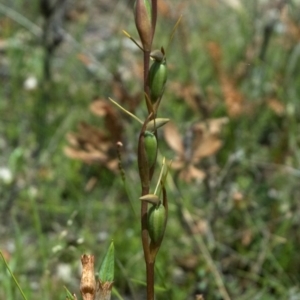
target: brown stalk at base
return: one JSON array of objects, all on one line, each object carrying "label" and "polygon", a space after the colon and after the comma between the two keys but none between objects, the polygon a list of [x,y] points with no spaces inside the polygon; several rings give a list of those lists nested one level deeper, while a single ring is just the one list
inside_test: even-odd
[{"label": "brown stalk at base", "polygon": [[81,258],[82,266],[82,274],[81,278],[80,291],[83,299],[86,300],[92,300],[95,298],[96,290],[96,283],[94,269],[94,256],[92,255],[88,255],[84,254]]}]

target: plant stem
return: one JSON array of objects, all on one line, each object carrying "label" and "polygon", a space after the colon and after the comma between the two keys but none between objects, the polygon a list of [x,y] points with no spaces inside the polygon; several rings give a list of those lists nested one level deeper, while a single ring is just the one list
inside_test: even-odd
[{"label": "plant stem", "polygon": [[[147,300],[154,300],[154,274],[155,254],[151,253],[150,249],[147,219],[148,215],[148,205],[146,201],[142,201],[141,206],[141,213],[142,241],[143,247],[146,266],[147,297]],[[150,50],[148,50],[143,52],[143,67],[144,87],[145,101],[147,106],[148,114],[148,122],[156,118],[150,103],[146,100],[150,98],[150,91],[148,83],[148,77],[150,61]],[[142,184],[142,196],[149,194],[150,187],[150,183],[154,172],[155,163],[149,171],[149,180],[147,180],[148,184]],[[152,33],[154,37],[157,14],[157,0],[152,0]],[[156,136],[156,129],[155,134]]]},{"label": "plant stem", "polygon": [[[150,100],[149,94],[150,96],[149,89],[148,80],[148,76],[150,61],[150,51],[144,51],[144,57],[143,55],[144,61],[144,70],[143,68],[144,76],[144,87],[145,99],[148,111],[148,115],[149,114],[151,113],[151,109],[147,100],[146,99],[147,96]],[[155,118],[155,116],[152,117]]]},{"label": "plant stem", "polygon": [[[146,201],[142,201],[141,206],[141,222],[142,232],[141,230],[143,248],[146,265],[146,269],[147,268],[149,260],[150,260],[149,241],[148,234],[147,222],[148,206]],[[149,188],[143,188],[142,195],[145,195],[149,193]]]},{"label": "plant stem", "polygon": [[14,282],[19,290],[21,294],[23,299],[26,300],[27,300],[27,298],[22,289],[16,278],[10,268],[2,252],[3,251],[0,251],[0,255],[2,259],[3,260],[6,267],[6,268],[10,274]]},{"label": "plant stem", "polygon": [[154,300],[154,268],[155,262],[153,261],[146,263],[147,281],[147,300]]},{"label": "plant stem", "polygon": [[156,24],[157,18],[157,0],[152,0],[152,28],[153,36],[154,36]]}]

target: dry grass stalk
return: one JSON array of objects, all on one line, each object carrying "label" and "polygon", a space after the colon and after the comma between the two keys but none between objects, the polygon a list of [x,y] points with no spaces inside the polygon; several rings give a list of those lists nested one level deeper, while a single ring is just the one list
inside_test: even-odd
[{"label": "dry grass stalk", "polygon": [[83,267],[82,272],[80,288],[80,291],[83,298],[83,300],[93,300],[95,299],[96,291],[96,283],[94,269],[94,256],[92,255],[88,255],[84,254],[81,258],[82,266]]}]

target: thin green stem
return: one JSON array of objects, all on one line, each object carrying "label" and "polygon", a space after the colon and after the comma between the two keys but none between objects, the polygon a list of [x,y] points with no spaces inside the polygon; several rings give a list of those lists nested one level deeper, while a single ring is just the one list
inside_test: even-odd
[{"label": "thin green stem", "polygon": [[124,108],[119,104],[111,98],[109,97],[108,99],[115,105],[119,108],[124,112],[133,118],[141,124],[143,125],[143,123],[138,117],[131,113],[127,110]]},{"label": "thin green stem", "polygon": [[189,210],[184,207],[182,203],[184,202],[182,197],[178,191],[175,182],[170,176],[168,184],[170,188],[178,194],[178,196],[174,198],[180,212],[182,220],[186,226],[185,227],[192,236],[193,237],[197,247],[198,247],[199,251],[203,256],[205,262],[212,273],[219,291],[219,292],[224,300],[229,300],[231,299],[224,284],[222,276],[219,271],[213,260],[209,251],[201,235],[197,235],[193,234],[193,225],[195,221],[189,211]]},{"label": "thin green stem", "polygon": [[154,37],[155,32],[157,17],[157,0],[153,0],[151,1],[152,3],[152,33]]},{"label": "thin green stem", "polygon": [[1,250],[0,253],[0,254],[8,271],[13,279],[23,298],[23,299],[27,300],[27,298],[18,282],[14,275],[10,269],[7,263],[6,259],[5,259],[3,254]]},{"label": "thin green stem", "polygon": [[165,158],[164,156],[162,163],[162,165],[159,177],[157,183],[154,193],[156,196],[158,188],[160,185],[162,177],[164,172],[165,162]]},{"label": "thin green stem", "polygon": [[[150,51],[144,51],[144,85],[145,101],[147,106],[148,112],[149,115],[151,112],[151,108],[147,100],[147,96],[150,100],[149,94],[150,96],[150,92],[148,82],[148,77],[150,61]],[[152,117],[155,118],[155,116]]]},{"label": "thin green stem", "polygon": [[125,35],[137,46],[140,50],[145,51],[143,49],[136,41],[127,31],[123,30],[122,31],[124,34]]},{"label": "thin green stem", "polygon": [[121,142],[118,142],[117,145],[117,149],[118,161],[119,161],[118,165],[121,176],[122,181],[125,192],[128,197],[130,205],[135,217],[137,217],[137,214],[134,208],[133,202],[134,204],[134,202],[130,194],[126,179],[125,171],[122,165],[121,148],[123,146]]},{"label": "thin green stem", "polygon": [[44,270],[48,269],[47,268],[47,248],[45,238],[43,234],[42,227],[41,218],[38,210],[38,206],[36,202],[36,200],[34,196],[30,196],[30,201],[33,217],[32,215],[33,222],[36,232],[38,236],[38,241],[41,251],[43,267]]},{"label": "thin green stem", "polygon": [[178,26],[179,26],[180,23],[182,18],[182,16],[181,14],[174,26],[171,33],[167,46],[165,50],[166,54],[167,53],[171,43],[173,39]]}]

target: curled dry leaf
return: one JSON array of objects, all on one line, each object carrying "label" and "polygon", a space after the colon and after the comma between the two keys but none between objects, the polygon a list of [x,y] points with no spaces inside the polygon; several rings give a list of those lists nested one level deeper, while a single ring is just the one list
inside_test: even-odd
[{"label": "curled dry leaf", "polygon": [[64,149],[64,153],[69,157],[75,159],[80,160],[88,164],[99,163],[103,163],[107,160],[107,156],[104,154],[100,152],[95,152],[97,151],[92,152],[90,151],[88,152],[81,150],[74,149],[70,147],[65,147]]},{"label": "curled dry leaf", "polygon": [[250,229],[245,229],[242,234],[241,239],[241,244],[246,247],[247,245],[248,247],[253,240],[253,233],[251,229],[249,228]]},{"label": "curled dry leaf", "polygon": [[96,115],[104,118],[105,123],[105,127],[110,135],[111,139],[115,142],[116,142],[122,139],[121,135],[123,131],[123,126],[121,122],[121,119],[118,113],[113,105],[105,100],[101,99],[97,99],[99,100],[95,100],[90,106],[90,109],[92,113]]},{"label": "curled dry leaf", "polygon": [[179,266],[186,271],[194,271],[197,267],[199,263],[199,257],[200,256],[191,254],[183,257],[175,257],[176,262],[178,266]]},{"label": "curled dry leaf", "polygon": [[280,16],[281,21],[285,28],[285,34],[283,35],[283,39],[282,43],[284,47],[290,48],[291,47],[300,40],[300,28],[299,23],[296,18],[293,18],[290,13],[287,5],[282,9]]},{"label": "curled dry leaf", "polygon": [[242,94],[237,88],[235,82],[231,79],[225,74],[222,73],[220,76],[221,85],[228,113],[228,115],[232,117],[236,117],[239,116],[245,112],[244,100],[245,100],[243,95]]},{"label": "curled dry leaf", "polygon": [[276,98],[272,98],[267,100],[267,103],[270,109],[274,112],[279,116],[282,116],[285,112],[285,108],[283,104],[277,99]]},{"label": "curled dry leaf", "polygon": [[228,118],[219,118],[217,119],[212,119],[194,124],[187,133],[185,137],[185,142],[183,145],[183,139],[180,135],[174,123],[170,122],[164,126],[164,134],[167,144],[176,152],[176,156],[172,163],[171,168],[178,171],[179,178],[187,182],[194,180],[202,181],[206,176],[205,172],[198,167],[198,165],[201,161],[202,158],[216,154],[218,150],[222,147],[222,141],[219,136],[222,128],[228,121]]},{"label": "curled dry leaf", "polygon": [[188,166],[181,170],[181,171],[179,174],[179,178],[184,181],[188,183],[189,183],[193,180],[202,181],[206,176],[205,172],[200,169],[199,169],[191,164],[188,165]]},{"label": "curled dry leaf", "polygon": [[197,144],[193,152],[192,161],[197,162],[201,160],[199,159],[206,157],[216,154],[220,148],[221,148],[223,143],[222,142],[218,137],[212,136],[204,136],[201,140],[201,142],[197,143]]},{"label": "curled dry leaf", "polygon": [[[106,99],[97,99],[89,105],[90,111],[95,115],[101,117],[104,121],[104,125],[102,129],[83,122],[78,125],[78,129],[76,133],[72,132],[67,134],[67,138],[69,146],[65,147],[64,151],[67,156],[71,158],[80,160],[88,164],[99,164],[114,172],[118,172],[119,162],[117,155],[117,148],[126,143],[125,142],[123,134],[124,132],[123,115],[121,115],[117,108]],[[130,111],[134,111],[142,98],[139,92],[131,96],[124,87],[122,76],[115,74],[110,84],[114,95],[122,105],[129,108]],[[168,120],[159,120],[159,122],[165,122]]]},{"label": "curled dry leaf", "polygon": [[67,139],[69,143],[71,146],[89,151],[106,151],[110,148],[111,144],[109,140],[108,135],[106,134],[101,130],[86,123],[82,122],[78,124],[78,132],[76,133],[68,133],[67,135]]},{"label": "curled dry leaf", "polygon": [[230,75],[228,71],[223,68],[222,63],[222,50],[219,44],[215,42],[209,42],[207,46],[208,52],[211,58],[216,72],[219,79],[227,110],[229,117],[237,117],[248,112],[248,107],[245,103],[245,98],[243,94],[238,90],[237,85],[236,78]]},{"label": "curled dry leaf", "polygon": [[229,121],[230,120],[226,117],[222,117],[220,118],[215,118],[211,119],[201,122],[194,124],[193,127],[195,130],[199,130],[206,131],[210,134],[214,135],[218,135],[225,124],[226,125]]},{"label": "curled dry leaf", "polygon": [[112,113],[112,109],[109,107],[109,103],[108,103],[103,100],[99,99],[92,102],[89,107],[91,112],[98,116],[102,117],[108,115],[106,114]]},{"label": "curled dry leaf", "polygon": [[203,114],[207,116],[208,112],[212,110],[212,105],[207,103],[207,101],[203,101],[203,96],[200,91],[199,87],[193,83],[169,82],[168,89],[179,98],[182,98],[193,111],[199,111]]},{"label": "curled dry leaf", "polygon": [[99,164],[114,172],[118,171],[118,160],[112,156],[113,151],[115,147],[107,135],[101,130],[86,123],[82,122],[78,125],[78,133],[67,133],[67,139],[70,145],[64,148],[64,152],[69,158],[80,160],[88,164]]},{"label": "curled dry leaf", "polygon": [[173,1],[159,0],[161,1],[157,1],[157,4],[159,15],[165,16],[163,17],[167,18],[171,18],[177,21],[179,17],[180,14],[178,13],[182,13],[187,5],[189,5],[189,2],[187,1],[180,1],[177,3],[176,3]]},{"label": "curled dry leaf", "polygon": [[174,150],[179,156],[184,155],[184,149],[182,140],[181,136],[173,122],[168,122],[164,127],[164,136],[166,141],[172,150]]},{"label": "curled dry leaf", "polygon": [[210,156],[216,154],[221,147],[223,143],[219,137],[219,135],[223,126],[229,122],[228,118],[224,117],[222,118],[210,119],[206,121],[201,122],[194,124],[192,129],[194,132],[193,155],[193,161],[198,162],[202,158]]}]

